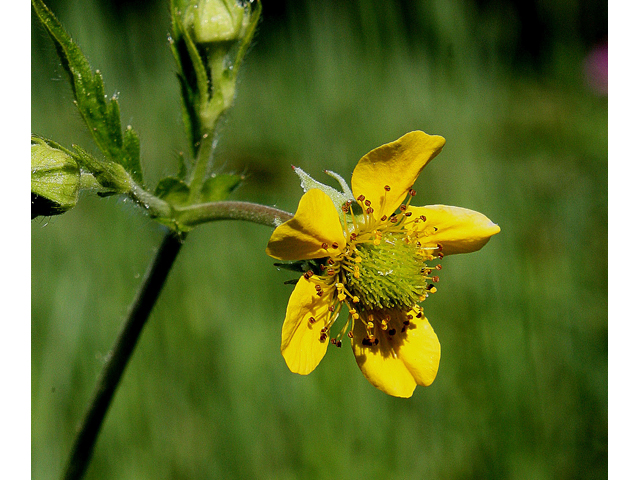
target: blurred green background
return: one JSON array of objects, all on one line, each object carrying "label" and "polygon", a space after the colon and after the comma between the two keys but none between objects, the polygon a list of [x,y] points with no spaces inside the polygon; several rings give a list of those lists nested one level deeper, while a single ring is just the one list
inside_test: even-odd
[{"label": "blurred green background", "polygon": [[[422,304],[442,343],[442,361],[436,382],[405,400],[389,397],[369,385],[357,367],[349,348],[331,349],[316,371],[305,378],[289,372],[279,352],[281,326],[291,286],[283,285],[292,275],[275,269],[264,252],[270,228],[226,221],[200,227],[189,236],[139,343],[102,430],[87,479],[337,479],[603,479],[607,473],[607,97],[585,81],[585,60],[592,49],[606,42],[607,6],[605,1],[411,0],[400,2],[332,1],[265,2],[263,20],[240,77],[236,106],[224,124],[217,154],[224,171],[247,173],[247,181],[233,196],[294,211],[302,191],[288,165],[295,164],[320,180],[326,167],[347,177],[365,152],[415,129],[445,136],[448,145],[416,182],[418,204],[443,203],[480,210],[503,228],[480,253],[445,258],[438,293]],[[85,195],[76,208],[62,216],[32,220],[32,479],[58,478],[97,376],[162,234],[161,228],[126,200]],[[139,131],[146,178],[150,186],[177,170],[177,153],[186,151],[175,70],[167,44],[169,1],[48,1],[105,81],[108,94],[119,93],[123,121]],[[72,104],[72,96],[50,40],[34,20],[32,24],[32,130],[66,145],[93,147]]]}]

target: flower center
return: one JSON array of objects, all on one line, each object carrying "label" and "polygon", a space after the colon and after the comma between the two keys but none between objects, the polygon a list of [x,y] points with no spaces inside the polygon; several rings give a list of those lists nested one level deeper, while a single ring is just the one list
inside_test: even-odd
[{"label": "flower center", "polygon": [[404,233],[391,231],[378,233],[373,239],[379,239],[379,243],[369,240],[361,243],[356,240],[348,246],[349,255],[344,258],[343,263],[346,267],[344,284],[349,291],[360,299],[361,306],[367,310],[394,309],[401,309],[410,308],[423,299],[427,290],[427,280],[423,261],[414,242],[410,242]]},{"label": "flower center", "polygon": [[[361,194],[354,205],[349,201],[342,206],[344,228],[347,239],[346,248],[337,255],[326,259],[326,263],[320,265],[321,272],[317,277],[311,269],[303,276],[308,280],[313,279],[318,296],[323,296],[327,287],[335,292],[321,330],[320,342],[326,341],[330,330],[343,306],[347,308],[352,322],[347,322],[336,337],[330,342],[340,347],[344,334],[353,337],[353,322],[360,321],[365,325],[367,333],[363,345],[377,345],[376,332],[387,332],[391,337],[399,331],[403,332],[407,329],[411,319],[422,315],[422,308],[417,304],[436,291],[434,284],[439,281],[438,276],[431,276],[433,270],[440,270],[442,265],[426,266],[425,262],[442,256],[439,248],[422,246],[413,230],[408,227],[410,223],[427,221],[425,217],[413,218],[407,207],[415,192],[411,188],[409,200],[401,206],[397,214],[376,218],[370,202]],[[323,249],[329,250],[329,244],[322,244]],[[310,325],[319,320],[313,317]],[[389,192],[389,187],[385,185],[385,191]]]}]

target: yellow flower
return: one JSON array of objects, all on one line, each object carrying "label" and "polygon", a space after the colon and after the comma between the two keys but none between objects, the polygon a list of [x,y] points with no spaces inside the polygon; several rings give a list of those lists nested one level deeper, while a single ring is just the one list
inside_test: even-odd
[{"label": "yellow flower", "polygon": [[[353,173],[351,183],[353,194],[346,188],[345,194],[356,197],[336,208],[337,201],[320,188],[310,188],[302,197],[294,217],[276,228],[268,243],[267,254],[279,260],[307,260],[310,268],[298,281],[290,298],[282,331],[281,351],[290,371],[305,375],[313,371],[325,354],[329,343],[340,346],[345,334],[349,337],[357,363],[367,380],[377,388],[393,396],[410,397],[417,385],[429,386],[436,378],[440,357],[440,344],[419,303],[436,290],[434,285],[440,279],[433,273],[442,266],[433,262],[446,255],[479,250],[500,228],[481,213],[462,208],[440,205],[416,207],[409,204],[416,192],[411,188],[425,165],[443,149],[445,138],[415,131],[370,152],[360,160]],[[349,312],[348,320],[332,339],[329,333],[342,308]]]}]

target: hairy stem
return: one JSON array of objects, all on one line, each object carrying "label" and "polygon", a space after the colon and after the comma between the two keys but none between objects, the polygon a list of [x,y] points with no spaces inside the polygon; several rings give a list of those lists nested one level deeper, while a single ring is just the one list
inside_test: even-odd
[{"label": "hairy stem", "polygon": [[[143,328],[158,298],[167,277],[181,248],[185,235],[180,236],[173,232],[167,232],[152,263],[146,273],[139,290],[129,310],[127,317],[103,368],[92,397],[75,439],[69,458],[63,480],[77,480],[82,478],[89,464],[99,432],[109,407],[127,364],[132,355]],[[229,201],[203,204],[185,208],[179,212],[185,225],[194,226],[201,223],[218,220],[244,220],[273,227],[293,217],[290,213],[267,206],[246,202]]]},{"label": "hairy stem", "polygon": [[100,429],[120,380],[135,347],[142,330],[152,310],[181,247],[184,239],[169,231],[163,239],[154,259],[146,273],[141,286],[129,310],[128,315],[103,368],[91,401],[80,426],[71,451],[64,476],[64,480],[73,480],[82,478],[89,464]]},{"label": "hairy stem", "polygon": [[176,209],[176,216],[179,223],[184,226],[193,227],[200,224],[220,220],[226,220],[230,219],[247,221],[273,227],[292,218],[292,214],[276,208],[250,202],[234,201],[221,201],[190,206]]}]

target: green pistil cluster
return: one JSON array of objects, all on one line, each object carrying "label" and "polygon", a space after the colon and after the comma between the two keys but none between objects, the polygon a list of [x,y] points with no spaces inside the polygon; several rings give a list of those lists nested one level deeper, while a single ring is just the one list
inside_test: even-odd
[{"label": "green pistil cluster", "polygon": [[[385,232],[377,245],[372,242],[365,242],[357,245],[354,249],[352,255],[344,260],[348,264],[352,265],[352,271],[347,271],[345,275],[345,286],[351,293],[359,298],[361,306],[366,310],[397,309],[407,309],[412,307],[422,299],[427,291],[427,281],[422,257],[418,253],[418,249],[413,242],[405,241],[405,235],[400,232]],[[359,260],[356,264],[355,258]]]}]

